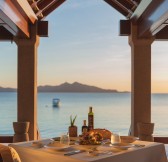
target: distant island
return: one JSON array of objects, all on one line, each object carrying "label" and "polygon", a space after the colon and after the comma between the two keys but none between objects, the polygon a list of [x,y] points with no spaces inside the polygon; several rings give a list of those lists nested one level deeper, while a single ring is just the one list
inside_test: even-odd
[{"label": "distant island", "polygon": [[[124,93],[128,91],[126,91],[120,92],[120,91],[113,89],[104,89],[94,86],[87,85],[76,82],[72,83],[72,84],[65,82],[65,83],[55,86],[46,85],[44,86],[38,86],[38,92],[71,92],[78,93],[76,92],[85,93]],[[6,88],[0,87],[0,92],[15,92],[18,90],[15,88]]]},{"label": "distant island", "polygon": [[12,88],[6,87],[8,88],[0,87],[0,92],[16,92],[18,90],[16,88]]}]

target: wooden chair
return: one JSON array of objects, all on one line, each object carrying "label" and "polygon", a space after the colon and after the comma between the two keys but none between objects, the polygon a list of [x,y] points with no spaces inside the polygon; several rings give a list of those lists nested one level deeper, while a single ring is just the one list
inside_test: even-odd
[{"label": "wooden chair", "polygon": [[20,158],[16,151],[11,147],[0,144],[0,162],[21,162]]}]

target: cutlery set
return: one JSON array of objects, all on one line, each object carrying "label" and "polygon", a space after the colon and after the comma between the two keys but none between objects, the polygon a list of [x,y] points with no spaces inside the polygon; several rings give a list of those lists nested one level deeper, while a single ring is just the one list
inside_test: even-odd
[{"label": "cutlery set", "polygon": [[85,150],[74,150],[76,151],[72,151],[64,154],[66,156],[68,156],[80,153],[85,152]]},{"label": "cutlery set", "polygon": [[[88,153],[93,155],[96,156],[104,154],[110,154],[108,155],[112,154],[112,151],[109,151],[97,152],[97,150],[91,150],[89,151],[88,152]],[[86,152],[86,150],[77,150],[69,152],[68,152],[63,155],[68,156],[70,156],[76,154],[83,153],[81,152]],[[145,145],[139,144],[135,144],[132,146],[138,148],[145,147]]]}]

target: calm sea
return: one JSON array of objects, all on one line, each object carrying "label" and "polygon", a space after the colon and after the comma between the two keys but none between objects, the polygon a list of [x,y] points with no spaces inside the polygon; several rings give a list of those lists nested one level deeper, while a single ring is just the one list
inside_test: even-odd
[{"label": "calm sea", "polygon": [[[131,97],[130,93],[38,93],[38,125],[42,137],[51,137],[60,136],[60,133],[67,132],[70,121],[69,117],[77,115],[76,124],[78,127],[78,131],[80,134],[82,124],[84,119],[87,119],[88,109],[89,111],[89,105],[93,107],[95,118],[95,128],[105,128],[111,131],[118,131],[123,135],[127,135],[129,130],[130,125],[131,103]],[[13,134],[12,122],[17,120],[17,94],[13,92],[9,93],[9,92],[1,93],[0,94],[0,134]],[[161,135],[168,135],[168,94],[152,94],[152,120],[155,124],[155,129],[154,134]],[[52,108],[52,98],[60,98],[61,102],[61,106],[58,108]]]}]

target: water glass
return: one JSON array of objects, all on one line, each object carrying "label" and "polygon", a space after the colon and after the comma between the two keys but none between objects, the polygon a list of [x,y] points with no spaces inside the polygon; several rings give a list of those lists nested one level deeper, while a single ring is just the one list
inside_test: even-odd
[{"label": "water glass", "polygon": [[113,133],[111,136],[111,144],[117,144],[121,142],[120,134],[118,133]]},{"label": "water glass", "polygon": [[65,145],[69,145],[70,143],[70,138],[68,133],[63,133],[60,138],[60,143]]}]

